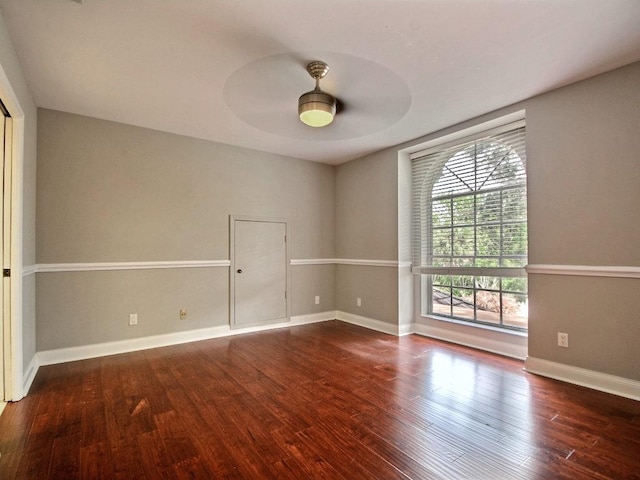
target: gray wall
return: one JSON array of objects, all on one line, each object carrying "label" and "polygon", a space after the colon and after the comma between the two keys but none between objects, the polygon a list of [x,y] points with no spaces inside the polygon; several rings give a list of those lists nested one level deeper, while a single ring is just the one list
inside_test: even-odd
[{"label": "gray wall", "polygon": [[[544,264],[640,266],[640,62],[546,94],[527,102],[527,143],[529,162],[529,184],[530,264]],[[530,301],[531,309],[529,347],[530,356],[634,379],[640,380],[639,344],[640,340],[640,317],[638,310],[639,279],[627,279],[530,275]],[[556,347],[558,331],[570,333],[570,349]]]},{"label": "gray wall", "polygon": [[[397,234],[398,210],[397,181],[398,177],[397,160],[390,159],[389,150],[337,166],[336,179],[336,250],[338,258],[374,260],[398,260],[398,238]],[[339,265],[336,282],[336,304],[338,310],[395,325],[398,323],[398,307],[397,268],[389,267],[350,265]],[[362,300],[362,307],[357,307],[356,300],[359,296]]]},{"label": "gray wall", "polygon": [[[396,246],[390,239],[397,235],[406,239],[402,224],[398,232],[397,214],[389,210],[398,206],[396,196],[405,197],[398,189],[398,180],[392,170],[398,167],[398,150],[526,108],[529,197],[529,264],[640,266],[640,63],[631,65],[539,96],[518,104],[339,167],[337,181],[337,250],[342,255],[371,256],[386,259],[395,255]],[[537,275],[529,275],[530,324],[528,346],[530,356],[640,381],[638,346],[640,342],[640,319],[638,312],[639,279]],[[386,297],[377,303],[394,302],[406,287],[388,277],[384,290],[377,284],[368,285],[358,279],[359,292],[364,296],[375,296],[386,290]],[[395,320],[385,304],[368,313],[373,318]],[[570,349],[556,347],[558,331],[570,333]],[[351,308],[351,300],[338,290],[337,301],[339,308]],[[399,245],[400,259],[406,249]],[[338,277],[337,285],[345,280]]]},{"label": "gray wall", "polygon": [[[229,214],[285,218],[289,220],[291,258],[331,258],[335,256],[335,167],[60,112],[40,109],[38,119],[38,151],[37,258],[38,264],[112,262],[213,260],[229,260]],[[37,347],[40,351],[228,324],[229,300],[228,267],[183,269],[93,272],[39,273],[37,281]],[[334,293],[335,267],[323,265],[292,266],[292,316],[335,310]],[[139,313],[138,327],[128,327],[128,313]],[[189,311],[187,320],[177,320],[181,307]],[[314,305],[314,295],[321,295],[321,305]]]},{"label": "gray wall", "polygon": [[[35,262],[35,216],[36,194],[36,162],[37,110],[25,79],[3,17],[0,13],[0,64],[7,77],[24,113],[24,145],[22,197],[22,262],[24,266],[32,266]],[[27,369],[36,352],[35,309],[35,275],[31,275],[21,279],[14,279],[22,282],[22,331],[23,369]]]}]

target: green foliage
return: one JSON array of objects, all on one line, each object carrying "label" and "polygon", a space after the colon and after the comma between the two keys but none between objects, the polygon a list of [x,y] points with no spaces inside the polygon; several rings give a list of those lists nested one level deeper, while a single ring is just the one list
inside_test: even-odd
[{"label": "green foliage", "polygon": [[437,257],[453,257],[455,266],[500,267],[523,267],[526,263],[527,247],[526,192],[523,186],[479,194],[471,192],[467,195],[438,199],[433,201],[431,214],[432,224],[432,256]]}]

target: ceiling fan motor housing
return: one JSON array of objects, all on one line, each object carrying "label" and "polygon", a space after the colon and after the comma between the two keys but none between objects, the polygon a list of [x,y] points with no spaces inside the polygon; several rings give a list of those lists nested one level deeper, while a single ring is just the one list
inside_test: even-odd
[{"label": "ceiling fan motor housing", "polygon": [[298,104],[298,111],[301,121],[307,125],[314,127],[322,127],[331,123],[336,113],[336,99],[328,93],[322,91],[319,86],[319,79],[323,78],[327,73],[329,68],[326,63],[319,61],[315,61],[307,64],[307,71],[316,81],[316,86],[314,90],[305,93],[299,97]]}]

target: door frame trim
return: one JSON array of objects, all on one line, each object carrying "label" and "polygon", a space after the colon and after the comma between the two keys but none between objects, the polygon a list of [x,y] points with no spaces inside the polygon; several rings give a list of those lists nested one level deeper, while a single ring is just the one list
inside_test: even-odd
[{"label": "door frame trim", "polygon": [[3,319],[10,324],[5,330],[10,332],[9,338],[5,340],[5,400],[16,401],[24,397],[23,378],[23,328],[22,306],[23,284],[22,272],[23,252],[23,201],[22,197],[24,158],[25,115],[17,96],[2,65],[0,63],[0,97],[11,117],[12,127],[11,150],[12,175],[11,182],[11,257],[10,264],[12,280],[10,284],[10,293],[11,311],[8,319]]},{"label": "door frame trim", "polygon": [[286,299],[286,312],[285,316],[287,323],[291,319],[291,283],[290,264],[291,262],[289,244],[290,240],[289,224],[287,218],[253,216],[245,215],[229,215],[229,258],[230,262],[229,275],[229,325],[231,329],[240,328],[235,325],[235,284],[234,280],[235,264],[235,221],[244,221],[270,223],[282,223],[285,227],[285,234],[286,238],[285,245]]}]

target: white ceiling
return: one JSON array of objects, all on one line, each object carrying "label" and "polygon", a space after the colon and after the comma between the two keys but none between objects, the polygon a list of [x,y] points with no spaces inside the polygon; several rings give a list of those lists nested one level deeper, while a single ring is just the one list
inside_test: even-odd
[{"label": "white ceiling", "polygon": [[[418,137],[549,90],[640,59],[640,0],[134,0],[0,0],[1,7],[37,105],[44,107],[331,164],[336,164]],[[297,121],[297,97],[315,86],[304,67],[311,60],[326,60],[331,70],[320,86],[344,102],[345,108],[327,129],[310,129]]]}]

